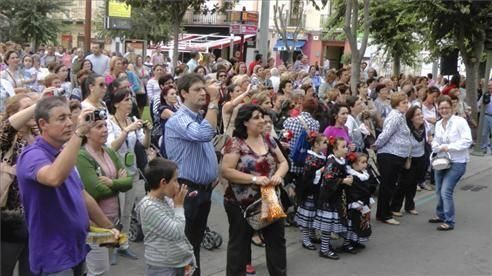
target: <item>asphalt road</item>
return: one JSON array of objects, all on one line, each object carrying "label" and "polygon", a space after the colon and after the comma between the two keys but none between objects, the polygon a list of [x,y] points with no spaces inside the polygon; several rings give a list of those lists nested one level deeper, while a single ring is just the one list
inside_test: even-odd
[{"label": "asphalt road", "polygon": [[[476,162],[466,178],[458,184],[455,194],[456,214],[456,225],[454,231],[442,232],[435,230],[437,225],[428,223],[427,220],[434,214],[435,204],[434,192],[418,192],[416,198],[416,207],[420,214],[416,216],[406,215],[400,219],[402,225],[396,226],[387,225],[373,220],[373,234],[365,250],[355,255],[340,254],[341,260],[335,261],[319,258],[316,251],[307,251],[301,247],[298,229],[290,227],[286,229],[288,247],[287,252],[289,275],[379,275],[405,276],[410,275],[492,275],[492,181],[491,158],[484,158]],[[208,226],[222,234],[224,241],[222,247],[213,251],[202,250],[202,275],[224,275],[228,225],[224,210],[220,203],[220,194],[216,192]],[[143,243],[132,244],[132,248],[142,257],[138,261],[121,258],[119,264],[113,267],[108,275],[144,275]],[[257,271],[257,275],[268,275],[265,262],[264,249],[253,246],[253,263]]]}]

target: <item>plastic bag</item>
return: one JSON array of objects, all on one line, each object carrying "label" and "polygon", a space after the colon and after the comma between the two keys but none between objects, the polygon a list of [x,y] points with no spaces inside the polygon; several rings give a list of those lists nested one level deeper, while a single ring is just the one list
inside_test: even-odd
[{"label": "plastic bag", "polygon": [[270,186],[262,186],[261,189],[262,204],[261,207],[261,220],[268,221],[270,222],[281,218],[285,218],[286,216],[279,202],[274,186],[268,185]]}]

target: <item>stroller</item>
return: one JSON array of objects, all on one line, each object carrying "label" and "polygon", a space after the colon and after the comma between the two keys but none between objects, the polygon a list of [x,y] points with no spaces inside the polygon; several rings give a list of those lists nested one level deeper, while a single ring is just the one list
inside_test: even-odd
[{"label": "stroller", "polygon": [[221,236],[218,232],[212,230],[207,226],[205,230],[203,239],[201,245],[204,249],[211,250],[215,249],[220,248],[223,242],[223,240]]}]

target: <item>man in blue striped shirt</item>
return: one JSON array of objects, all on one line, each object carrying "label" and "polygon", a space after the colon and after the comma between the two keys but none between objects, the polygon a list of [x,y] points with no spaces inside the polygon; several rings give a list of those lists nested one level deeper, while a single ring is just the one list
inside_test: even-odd
[{"label": "man in blue striped shirt", "polygon": [[[182,76],[176,84],[183,103],[180,108],[167,122],[165,128],[165,147],[169,159],[175,161],[179,168],[179,182],[188,186],[190,192],[197,191],[198,195],[194,197],[187,197],[184,203],[186,222],[185,233],[193,248],[198,268],[193,275],[200,275],[200,247],[204,234],[211,205],[212,184],[218,177],[218,162],[212,140],[216,133],[218,108],[218,88],[214,86],[205,87],[205,81],[200,75],[192,73]],[[207,104],[207,93],[211,99],[204,118],[200,109]]]}]

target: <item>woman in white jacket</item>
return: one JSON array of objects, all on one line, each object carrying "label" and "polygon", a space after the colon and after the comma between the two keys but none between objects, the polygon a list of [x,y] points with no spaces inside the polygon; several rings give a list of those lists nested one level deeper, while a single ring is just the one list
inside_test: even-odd
[{"label": "woman in white jacket", "polygon": [[437,101],[438,110],[442,119],[436,123],[435,132],[435,137],[432,143],[433,152],[448,155],[451,161],[450,168],[442,170],[435,170],[436,195],[438,200],[436,210],[436,217],[431,218],[428,222],[435,223],[442,223],[436,230],[447,231],[454,229],[455,219],[455,214],[453,197],[454,189],[460,178],[464,175],[469,158],[469,149],[472,143],[472,138],[471,131],[465,119],[459,116],[453,115],[452,102],[450,96],[440,96]]}]

